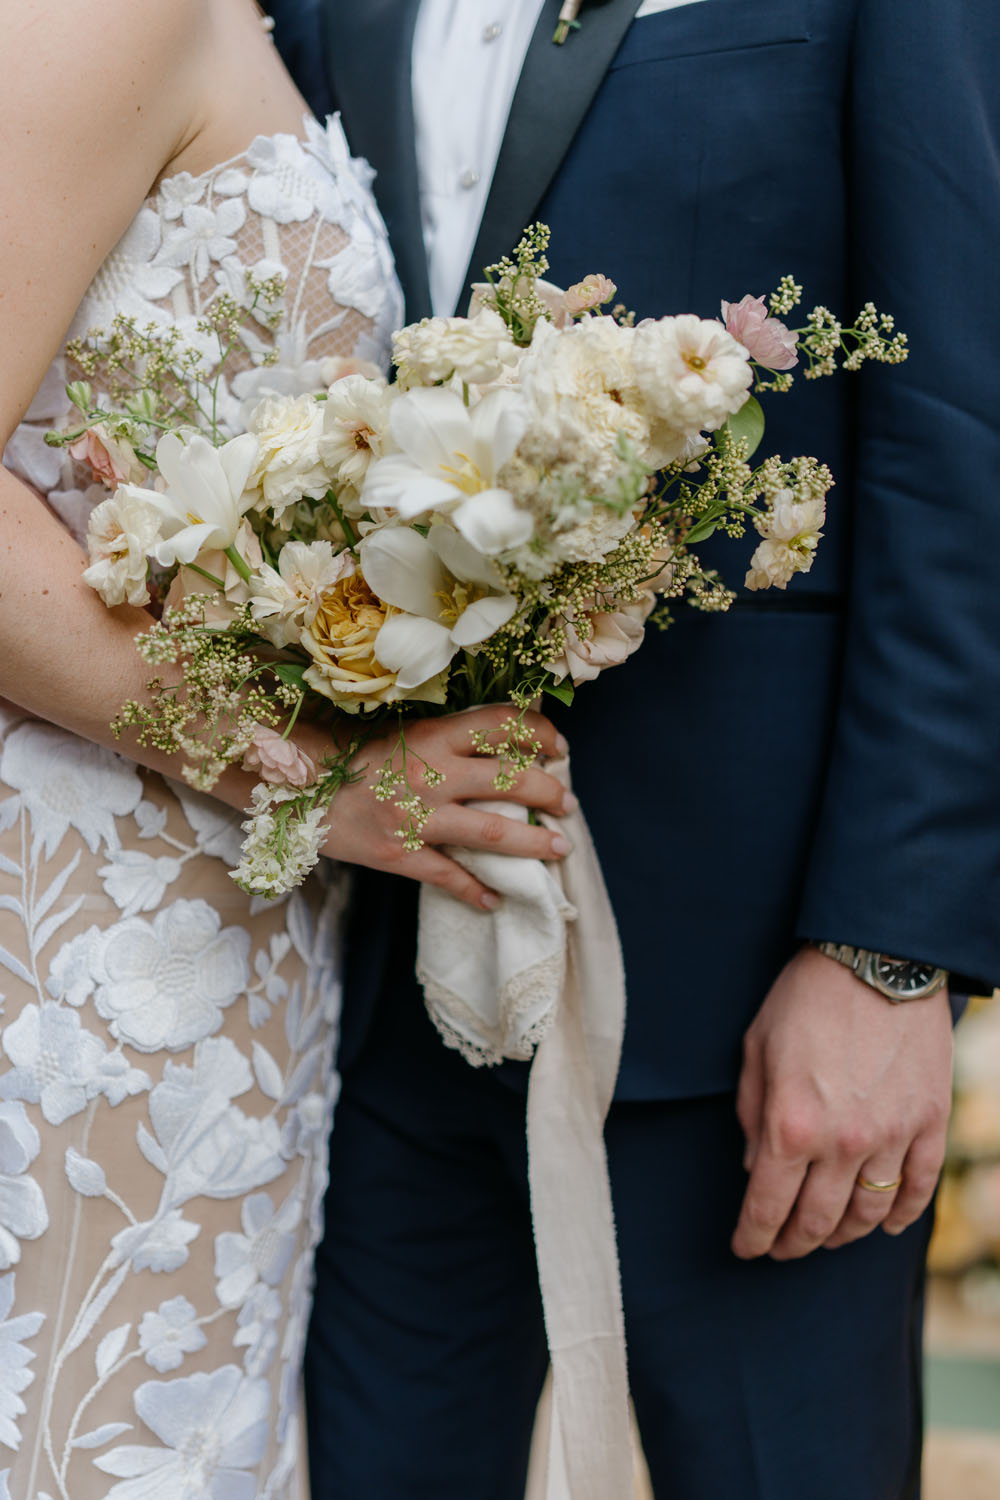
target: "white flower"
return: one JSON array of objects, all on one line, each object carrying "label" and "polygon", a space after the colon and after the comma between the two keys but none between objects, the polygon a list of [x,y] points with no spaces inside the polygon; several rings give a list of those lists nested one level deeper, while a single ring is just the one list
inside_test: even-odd
[{"label": "white flower", "polygon": [[320,453],[340,502],[354,510],[372,460],[384,457],[390,433],[389,417],[393,396],[385,379],[367,379],[357,374],[348,374],[331,385],[323,410],[323,433],[319,444]]},{"label": "white flower", "polygon": [[186,1049],[220,1028],[224,1009],[246,990],[249,980],[249,934],[242,927],[221,928],[220,915],[203,900],[179,900],[158,913],[151,925],[141,917],[126,918],[107,931],[96,960],[98,984],[95,1000],[98,1013],[109,1022],[112,1036],[143,1051]]},{"label": "white flower", "polygon": [[699,432],[716,430],[745,403],[753,377],[746,349],[735,340],[717,320],[704,320],[690,314],[642,322],[636,329],[633,346],[633,361],[644,404],[652,416],[681,438],[691,438]]},{"label": "white flower", "polygon": [[183,273],[159,260],[161,244],[161,222],[159,214],[152,208],[143,207],[115,247],[102,263],[77,313],[70,330],[70,337],[85,336],[92,327],[110,329],[116,316],[134,317],[141,328],[153,323],[166,326],[170,315],[158,303],[164,302],[183,279]]},{"label": "white flower", "polygon": [[533,410],[530,425],[519,452],[540,472],[556,467],[581,479],[588,494],[615,494],[623,463],[616,449],[619,434],[624,435],[637,450],[643,450],[649,438],[649,422],[640,409],[632,354],[636,332],[608,317],[592,317],[559,332],[548,321],[540,321],[520,368],[521,387]]},{"label": "white flower", "polygon": [[207,185],[206,176],[195,177],[187,172],[180,172],[162,180],[157,191],[162,215],[169,222],[180,218],[185,207],[201,202]]},{"label": "white flower", "polygon": [[268,1193],[253,1194],[243,1202],[241,1213],[242,1235],[225,1231],[215,1239],[215,1270],[218,1300],[223,1306],[234,1307],[244,1301],[260,1281],[273,1288],[280,1284],[295,1252],[296,1230],[301,1218],[301,1201],[291,1196],[276,1210]]},{"label": "white flower", "polygon": [[[12,1273],[0,1279],[0,1444],[15,1451],[20,1448],[21,1434],[15,1419],[28,1410],[20,1395],[33,1381],[35,1373],[26,1368],[36,1355],[25,1347],[22,1341],[34,1337],[40,1329],[45,1317],[40,1311],[9,1318],[15,1300],[15,1277]],[[1,1498],[7,1487],[4,1482],[0,1491]]]},{"label": "white flower", "polygon": [[821,499],[797,500],[791,489],[778,493],[766,514],[758,517],[754,525],[764,539],[754,552],[744,585],[753,592],[772,586],[784,589],[795,574],[809,571],[812,566],[825,519],[825,502]]},{"label": "white flower", "polygon": [[95,590],[110,608],[126,603],[140,607],[149,602],[147,583],[147,558],[162,539],[160,515],[148,503],[142,491],[124,485],[93,510],[89,518],[88,545],[91,564],[83,573],[83,580]]},{"label": "white flower", "polygon": [[231,237],[242,228],[246,218],[245,204],[236,199],[228,199],[211,208],[196,202],[186,202],[181,211],[181,222],[166,230],[162,245],[153,259],[153,266],[188,267],[195,282],[200,283],[207,276],[211,261],[219,262],[236,251],[238,243]]},{"label": "white flower", "polygon": [[102,842],[111,849],[120,846],[114,818],[131,814],[142,798],[142,783],[135,767],[109,750],[49,725],[31,722],[18,726],[5,738],[0,759],[0,781],[20,793],[22,805],[30,815],[34,834],[33,859],[41,847],[49,860],[70,827],[76,828],[93,854]]},{"label": "white flower", "polygon": [[0,1269],[6,1269],[20,1260],[20,1239],[33,1240],[39,1238],[48,1227],[49,1218],[43,1194],[37,1182],[27,1174],[27,1169],[40,1152],[40,1136],[29,1120],[22,1102],[0,1103]]},{"label": "white flower", "polygon": [[200,1234],[201,1225],[184,1219],[180,1209],[176,1208],[157,1215],[155,1219],[139,1223],[118,1232],[111,1240],[111,1247],[114,1254],[113,1263],[118,1265],[130,1260],[133,1271],[150,1270],[156,1273],[173,1272],[186,1263],[189,1257],[188,1245]]},{"label": "white flower", "polygon": [[185,1297],[178,1296],[160,1303],[157,1312],[149,1311],[143,1316],[139,1328],[139,1340],[146,1362],[161,1374],[178,1368],[182,1364],[184,1354],[194,1352],[204,1347],[207,1341],[204,1333],[198,1325],[196,1308]]},{"label": "white flower", "polygon": [[432,317],[406,327],[393,336],[393,355],[404,389],[414,385],[432,386],[452,378],[467,385],[485,385],[497,379],[504,368],[518,363],[519,353],[502,318],[492,309],[484,308],[473,317]]},{"label": "white flower", "polygon": [[494,555],[526,542],[534,530],[531,515],[516,506],[510,492],[498,486],[497,473],[514,453],[526,429],[529,411],[520,393],[509,389],[493,390],[469,411],[452,391],[415,389],[398,398],[391,407],[390,426],[400,452],[383,458],[370,467],[361,497],[367,508],[395,511],[404,519],[413,519],[432,511],[448,513],[454,525],[481,554]]},{"label": "white flower", "polygon": [[324,424],[323,406],[308,394],[295,397],[272,397],[261,402],[250,417],[249,428],[259,443],[257,457],[247,482],[249,488],[257,492],[257,509],[268,508],[279,525],[286,509],[304,497],[321,498],[330,487],[329,476],[320,461],[319,440]]},{"label": "white flower", "polygon": [[121,1056],[108,1072],[106,1066],[110,1060],[104,1041],[82,1027],[79,1013],[48,1001],[40,1007],[33,1004],[24,1007],[18,1017],[3,1030],[3,1047],[14,1068],[0,1076],[0,1098],[39,1104],[47,1123],[57,1126],[83,1109],[88,1101],[109,1090],[121,1098],[151,1085],[147,1074],[131,1069]]},{"label": "white flower", "polygon": [[137,1144],[149,1163],[164,1175],[163,1204],[172,1208],[197,1196],[224,1198],[240,1196],[275,1180],[287,1167],[280,1153],[280,1130],[274,1117],[253,1118],[246,1115],[231,1101],[253,1086],[253,1075],[246,1058],[227,1037],[209,1039],[196,1046],[193,1067],[166,1062],[162,1082],[153,1089],[148,1105],[153,1134],[140,1125]]},{"label": "white flower", "polygon": [[447,524],[433,524],[427,537],[405,527],[386,528],[369,533],[360,544],[361,569],[370,587],[385,602],[404,612],[388,616],[375,641],[376,656],[385,667],[397,673],[397,684],[404,689],[414,688],[444,670],[458,650],[481,644],[510,620],[517,608],[517,600],[504,589],[495,566]]},{"label": "white flower", "polygon": [[279,1327],[283,1314],[281,1296],[272,1288],[259,1281],[240,1308],[237,1318],[238,1331],[233,1339],[234,1347],[244,1347],[244,1369],[249,1376],[262,1376],[270,1366],[279,1344]]},{"label": "white flower", "polygon": [[308,544],[294,541],[286,543],[279,554],[277,570],[264,564],[250,581],[250,611],[261,630],[275,646],[282,647],[298,640],[303,626],[311,624],[320,605],[323,593],[354,572],[354,557],[348,550],[335,555],[330,541],[317,541]]},{"label": "white flower", "polygon": [[257,1486],[253,1471],[265,1454],[270,1433],[270,1388],[266,1379],[248,1379],[237,1366],[229,1365],[209,1373],[201,1372],[167,1382],[149,1381],[139,1387],[134,1394],[135,1411],[163,1446],[122,1445],[93,1460],[98,1468],[123,1480],[108,1491],[107,1500],[224,1500],[256,1500]]},{"label": "white flower", "polygon": [[246,154],[247,163],[255,170],[247,189],[247,202],[255,212],[280,224],[306,221],[324,202],[327,207],[336,206],[336,185],[327,181],[327,174],[318,173],[298,140],[290,133],[256,138]]},{"label": "white flower", "polygon": [[246,433],[216,449],[202,434],[190,433],[185,437],[169,432],[160,439],[156,452],[157,465],[168,487],[162,492],[125,485],[119,489],[151,505],[159,514],[166,539],[156,545],[153,554],[162,567],[194,561],[202,551],[227,548],[234,544],[243,514],[253,500],[243,494],[257,454],[257,439]]},{"label": "white flower", "polygon": [[53,999],[63,1001],[74,1006],[81,1006],[94,991],[94,956],[103,936],[101,929],[94,925],[62,946],[52,959],[46,981],[46,989]]},{"label": "white flower", "polygon": [[251,795],[252,801],[248,819],[242,824],[245,836],[239,864],[232,872],[232,878],[244,890],[250,893],[277,896],[296,889],[316,865],[328,831],[327,808],[317,807],[290,817],[280,827],[274,815],[274,805],[287,798],[281,794],[297,795],[294,788],[280,788],[259,783]]},{"label": "white flower", "polygon": [[182,869],[181,861],[171,856],[154,857],[144,851],[121,849],[114,852],[109,863],[100,868],[98,872],[106,893],[127,917],[156,908],[161,902],[168,886],[178,879]]}]

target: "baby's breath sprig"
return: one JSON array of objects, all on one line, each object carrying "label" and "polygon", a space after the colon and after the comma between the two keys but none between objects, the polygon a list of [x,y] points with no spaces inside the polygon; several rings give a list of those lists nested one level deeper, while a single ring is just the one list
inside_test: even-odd
[{"label": "baby's breath sprig", "polygon": [[550,314],[537,290],[537,283],[549,268],[546,252],[551,238],[549,227],[539,222],[527,227],[512,256],[505,256],[497,263],[486,268],[484,274],[491,290],[483,296],[483,304],[497,312],[509,329],[513,342],[521,348],[530,345],[535,326],[540,318],[550,319]]},{"label": "baby's breath sprig", "polygon": [[397,740],[377,774],[374,785],[374,795],[378,801],[393,801],[396,808],[404,815],[400,827],[395,831],[407,852],[416,852],[423,847],[422,833],[432,811],[411,781],[411,761],[420,761],[423,781],[426,787],[435,788],[445,781],[444,773],[432,766],[408,744],[402,719]]},{"label": "baby's breath sprig", "polygon": [[491,731],[478,730],[470,731],[475,754],[499,759],[499,764],[492,783],[496,791],[510,791],[514,786],[519,776],[534,764],[542,748],[541,742],[526,727],[526,716],[541,687],[540,680],[537,687],[533,684],[523,684],[512,692],[512,698],[518,711],[507,715],[496,729]]}]

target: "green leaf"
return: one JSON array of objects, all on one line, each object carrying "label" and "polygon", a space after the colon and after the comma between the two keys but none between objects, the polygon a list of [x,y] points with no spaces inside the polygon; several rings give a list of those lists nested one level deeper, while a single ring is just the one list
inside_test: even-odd
[{"label": "green leaf", "polygon": [[718,518],[704,517],[694,525],[684,538],[685,545],[694,545],[711,537],[718,528]]},{"label": "green leaf", "polygon": [[303,689],[304,674],[307,669],[305,665],[290,663],[276,663],[273,667],[274,674],[287,686],[297,689]]},{"label": "green leaf", "polygon": [[765,416],[760,403],[751,394],[737,413],[731,416],[720,431],[728,433],[735,442],[744,441],[747,445],[747,459],[754,454],[762,441],[765,429]]},{"label": "green leaf", "polygon": [[543,685],[543,692],[568,706],[574,701],[575,689],[571,680],[567,678],[557,683],[554,678],[550,677]]}]

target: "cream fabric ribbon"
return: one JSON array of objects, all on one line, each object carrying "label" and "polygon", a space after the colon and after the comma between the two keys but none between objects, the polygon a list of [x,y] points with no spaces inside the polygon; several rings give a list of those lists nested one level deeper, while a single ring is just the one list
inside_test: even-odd
[{"label": "cream fabric ribbon", "polygon": [[[585,819],[580,811],[543,823],[566,834],[574,848],[562,862],[549,864],[478,851],[448,851],[504,899],[496,913],[481,915],[431,886],[421,892],[417,971],[432,1019],[445,1040],[475,1065],[533,1056],[527,1099],[528,1174],[539,1278],[553,1377],[546,1500],[627,1500],[634,1490],[624,1323],[614,1222],[603,1129],[614,1090],[624,1028],[625,1002],[624,971],[615,920]],[[569,787],[569,764],[564,760],[547,763],[546,769]],[[516,805],[498,802],[478,805],[517,817]]]}]

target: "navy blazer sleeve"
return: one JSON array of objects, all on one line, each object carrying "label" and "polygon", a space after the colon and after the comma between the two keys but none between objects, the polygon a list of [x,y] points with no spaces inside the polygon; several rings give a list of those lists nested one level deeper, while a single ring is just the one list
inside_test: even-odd
[{"label": "navy blazer sleeve", "polygon": [[848,942],[939,964],[989,985],[1000,984],[1000,83],[1000,4],[995,0],[860,0],[848,99],[852,281],[910,333],[912,356],[903,366],[865,374],[858,406],[856,520],[842,689],[829,772],[798,920],[800,935]]}]

